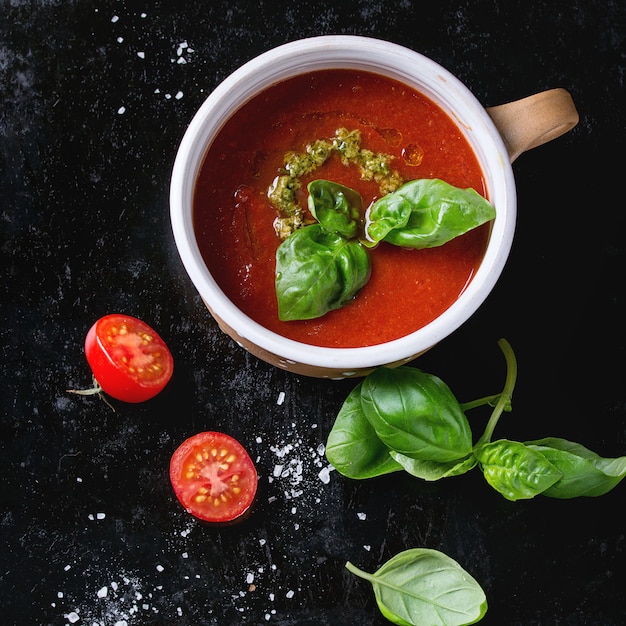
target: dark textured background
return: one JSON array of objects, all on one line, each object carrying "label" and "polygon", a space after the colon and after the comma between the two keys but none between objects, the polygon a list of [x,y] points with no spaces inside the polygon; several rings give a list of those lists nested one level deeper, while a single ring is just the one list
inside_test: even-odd
[{"label": "dark textured background", "polygon": [[[603,498],[559,501],[542,498],[512,504],[493,491],[478,472],[430,485],[401,474],[355,483],[331,472],[328,484],[317,475],[327,466],[321,449],[340,405],[354,383],[309,379],[282,372],[248,355],[218,331],[183,270],[171,234],[168,211],[169,176],[179,141],[191,117],[210,91],[237,66],[273,46],[302,37],[335,33],[363,34],[390,40],[424,53],[460,77],[487,107],[559,85],[571,91],[582,120],[570,134],[521,156],[514,164],[519,200],[518,229],[510,260],[495,291],[470,322],[418,361],[421,368],[443,377],[463,402],[501,389],[505,371],[496,339],[509,338],[520,366],[513,413],[502,418],[496,436],[528,440],[552,434],[579,442],[604,456],[626,455],[624,173],[625,137],[624,90],[626,9],[623,0],[543,0],[275,2],[58,0],[0,0],[0,266],[1,484],[0,623],[9,625],[120,624],[383,626],[369,584],[347,573],[346,559],[371,572],[402,549],[423,546],[440,549],[459,561],[484,586],[490,606],[484,625],[616,625],[626,623],[624,483]],[[101,401],[70,396],[63,390],[90,384],[82,343],[88,327],[100,316],[114,310],[134,314],[152,324],[168,342],[177,362],[173,380],[160,397],[138,406],[115,403],[115,414]],[[257,464],[261,482],[254,514],[237,526],[219,529],[202,526],[181,511],[166,476],[170,454],[185,437],[206,428],[226,431],[244,443]],[[477,431],[485,424],[481,413],[470,416]],[[272,477],[280,463],[286,475]]]}]

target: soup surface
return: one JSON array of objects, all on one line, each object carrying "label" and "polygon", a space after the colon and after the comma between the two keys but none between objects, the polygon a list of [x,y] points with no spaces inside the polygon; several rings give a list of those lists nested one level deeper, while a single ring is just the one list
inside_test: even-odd
[{"label": "soup surface", "polygon": [[[331,139],[338,128],[361,131],[361,148],[393,156],[392,166],[406,181],[422,178],[440,178],[459,188],[471,187],[485,196],[484,178],[474,153],[459,129],[441,108],[419,93],[389,78],[357,70],[324,70],[298,76],[272,86],[244,105],[230,118],[208,150],[197,181],[194,197],[194,229],[203,258],[218,284],[235,305],[255,321],[277,333],[300,342],[327,347],[362,347],[400,338],[426,325],[449,307],[466,287],[484,256],[490,224],[478,228],[442,246],[423,250],[406,249],[384,243],[369,251],[372,269],[370,280],[348,305],[313,320],[282,322],[278,317],[275,284],[275,253],[282,240],[277,235],[273,224],[278,212],[268,198],[268,190],[277,176],[284,172],[285,155],[289,152],[304,153],[307,145],[319,139]],[[343,164],[338,156],[331,156],[322,166],[304,177],[296,198],[306,213],[308,181],[324,178],[354,188],[361,193],[365,207],[382,195],[378,183],[362,180],[358,167]]]}]

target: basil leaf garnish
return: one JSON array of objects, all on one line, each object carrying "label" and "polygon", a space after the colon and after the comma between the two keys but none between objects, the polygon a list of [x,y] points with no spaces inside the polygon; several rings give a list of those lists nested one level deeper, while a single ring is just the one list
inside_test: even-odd
[{"label": "basil leaf garnish", "polygon": [[367,281],[370,275],[370,262],[366,251],[357,240],[348,240],[336,233],[327,232],[321,224],[314,224],[297,230],[281,243],[276,252],[276,289],[279,319],[283,321],[312,319],[323,315],[329,311],[339,308],[351,300]]},{"label": "basil leaf garnish", "polygon": [[476,623],[486,614],[488,607],[486,596],[478,582],[453,559],[440,551],[426,548],[413,548],[399,553],[388,561],[373,574],[366,573],[349,562],[345,566],[351,573],[370,582],[373,588],[376,601],[380,611],[390,621],[398,625],[420,626],[437,624],[443,626],[462,626]]},{"label": "basil leaf garnish", "polygon": [[402,467],[408,474],[427,481],[435,481],[444,478],[462,475],[468,472],[477,465],[477,461],[473,454],[468,455],[465,459],[446,462],[429,461],[416,459],[407,456],[393,450],[389,452],[392,459]]},{"label": "basil leaf garnish", "polygon": [[385,367],[379,368],[367,376],[362,383],[361,400],[364,413],[381,441],[390,448],[410,458],[440,462],[444,463],[465,458],[472,450],[472,436],[469,423],[453,393],[442,380],[413,367],[402,366],[394,369]]},{"label": "basil leaf garnish", "polygon": [[562,477],[555,483],[543,492],[545,496],[562,499],[566,499],[584,496],[593,497],[604,495],[615,487],[626,475],[626,456],[615,458],[603,458],[581,445],[559,438],[550,437],[525,443],[527,446],[540,452],[553,465],[562,472]]},{"label": "basil leaf garnish", "polygon": [[374,242],[385,241],[395,245],[417,249],[429,248],[439,246],[495,218],[495,208],[472,188],[463,189],[455,187],[439,179],[418,179],[405,184],[395,191],[379,199],[371,205],[366,214],[366,237]]},{"label": "basil leaf garnish", "polygon": [[326,230],[337,233],[349,239],[354,238],[358,235],[363,213],[363,203],[361,195],[355,190],[340,184],[320,179],[311,182],[308,186],[308,206],[311,213]]},{"label": "basil leaf garnish", "polygon": [[364,479],[382,475],[401,470],[402,466],[391,458],[389,449],[378,437],[374,429],[365,417],[361,404],[361,384],[358,384],[347,397],[338,414],[335,422],[328,436],[326,447],[326,456],[331,465],[344,476],[354,479]]},{"label": "basil leaf garnish", "polygon": [[545,491],[563,476],[562,472],[556,467],[540,452],[515,441],[502,440],[477,446],[474,452],[487,482],[507,499],[513,501],[532,498]]}]

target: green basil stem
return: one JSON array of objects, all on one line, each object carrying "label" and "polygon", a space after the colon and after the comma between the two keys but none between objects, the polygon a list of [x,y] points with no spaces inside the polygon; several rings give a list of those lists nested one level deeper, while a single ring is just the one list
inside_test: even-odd
[{"label": "green basil stem", "polygon": [[487,405],[495,406],[502,394],[498,393],[481,398],[473,401],[459,404],[463,412],[482,406]]},{"label": "green basil stem", "polygon": [[493,432],[503,411],[511,404],[511,400],[517,377],[517,363],[515,355],[511,346],[507,340],[503,338],[498,341],[498,345],[503,353],[506,363],[507,371],[504,388],[491,415],[485,430],[483,434],[476,444],[476,446],[491,442]]}]

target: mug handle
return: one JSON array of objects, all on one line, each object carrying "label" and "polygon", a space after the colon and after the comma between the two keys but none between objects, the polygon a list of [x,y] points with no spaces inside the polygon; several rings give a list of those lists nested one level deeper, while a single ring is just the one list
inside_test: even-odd
[{"label": "mug handle", "polygon": [[486,110],[502,137],[511,163],[523,152],[548,142],[562,135],[572,129],[579,122],[579,116],[569,92],[561,87],[545,91],[505,104],[487,108]]}]

